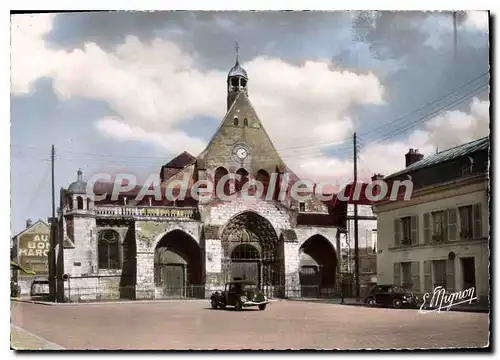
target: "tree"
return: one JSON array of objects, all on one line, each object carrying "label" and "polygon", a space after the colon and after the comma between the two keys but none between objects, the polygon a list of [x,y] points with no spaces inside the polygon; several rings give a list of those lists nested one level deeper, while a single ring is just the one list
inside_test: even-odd
[{"label": "tree", "polygon": [[[11,261],[11,271],[20,271],[28,275],[36,275],[35,271],[30,270],[26,269],[19,264],[14,261]],[[16,297],[20,294],[20,289],[16,279],[11,277],[11,283],[10,281],[11,289],[11,297]]]}]

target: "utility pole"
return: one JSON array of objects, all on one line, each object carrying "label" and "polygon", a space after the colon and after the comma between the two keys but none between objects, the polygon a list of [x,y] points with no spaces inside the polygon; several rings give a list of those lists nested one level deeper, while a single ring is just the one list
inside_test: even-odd
[{"label": "utility pole", "polygon": [[51,153],[52,182],[52,220],[50,226],[50,249],[48,258],[49,264],[49,285],[51,301],[55,301],[56,297],[56,262],[55,245],[56,245],[54,220],[55,214],[55,187],[54,174],[55,152],[55,148],[52,144]]},{"label": "utility pole", "polygon": [[454,47],[454,55],[455,59],[453,60],[456,60],[457,52],[457,39],[458,41],[457,34],[457,12],[455,11],[453,11],[453,29]]},{"label": "utility pole", "polygon": [[[359,269],[359,249],[358,226],[358,218],[357,199],[352,199],[354,203],[354,224],[355,260],[355,281],[356,301],[360,301]],[[354,181],[353,185],[352,194],[354,195],[357,184],[357,136],[355,131],[353,138],[354,172]]]}]

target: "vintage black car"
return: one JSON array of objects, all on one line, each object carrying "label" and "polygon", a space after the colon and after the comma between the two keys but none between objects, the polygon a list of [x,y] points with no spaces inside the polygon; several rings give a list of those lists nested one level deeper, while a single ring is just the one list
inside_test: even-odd
[{"label": "vintage black car", "polygon": [[210,300],[212,308],[215,309],[219,308],[223,310],[227,306],[233,306],[237,310],[242,310],[243,307],[247,307],[258,306],[259,310],[264,310],[269,302],[266,296],[257,288],[257,284],[255,282],[247,280],[236,280],[231,282],[226,283],[223,291],[218,291],[212,294]]},{"label": "vintage black car", "polygon": [[371,307],[376,306],[391,306],[395,308],[409,307],[413,307],[417,306],[418,301],[418,297],[405,290],[403,287],[395,285],[376,285],[371,291],[364,299],[364,303]]}]

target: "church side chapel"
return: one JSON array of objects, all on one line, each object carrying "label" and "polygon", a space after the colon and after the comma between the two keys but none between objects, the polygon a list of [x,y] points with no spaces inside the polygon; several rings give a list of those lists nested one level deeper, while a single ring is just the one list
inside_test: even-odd
[{"label": "church side chapel", "polygon": [[[339,266],[340,236],[345,231],[347,203],[335,199],[325,202],[314,198],[300,203],[287,196],[279,197],[283,177],[288,177],[287,192],[299,178],[286,165],[275,148],[250,100],[250,79],[245,69],[241,66],[237,55],[235,64],[227,76],[227,112],[205,149],[195,156],[185,151],[161,167],[160,177],[163,188],[174,181],[189,178],[189,186],[200,180],[213,180],[216,186],[228,173],[241,175],[240,182],[232,178],[224,185],[224,193],[235,196],[227,202],[214,196],[202,196],[197,200],[190,197],[170,201],[163,197],[161,201],[148,194],[140,201],[135,200],[140,186],[121,194],[117,200],[111,200],[112,183],[95,183],[94,192],[102,198],[94,201],[88,194],[82,172],[78,170],[77,179],[66,189],[61,189],[60,235],[64,238],[63,268],[68,277],[65,287],[65,297],[71,301],[118,299],[155,299],[172,297],[193,298],[206,298],[213,290],[220,290],[228,280],[242,278],[255,281],[268,297],[333,296],[339,289]],[[250,201],[239,196],[244,186],[251,179],[256,179],[264,185],[265,190],[274,189],[270,195]]]}]

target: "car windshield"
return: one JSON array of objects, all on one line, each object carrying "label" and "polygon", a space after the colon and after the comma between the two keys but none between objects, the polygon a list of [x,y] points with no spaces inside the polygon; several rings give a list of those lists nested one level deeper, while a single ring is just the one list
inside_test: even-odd
[{"label": "car windshield", "polygon": [[407,291],[402,287],[400,286],[394,286],[394,291],[399,293],[403,293]]},{"label": "car windshield", "polygon": [[253,284],[245,284],[247,285],[243,285],[243,289],[247,291],[255,291],[257,288],[257,286]]}]

